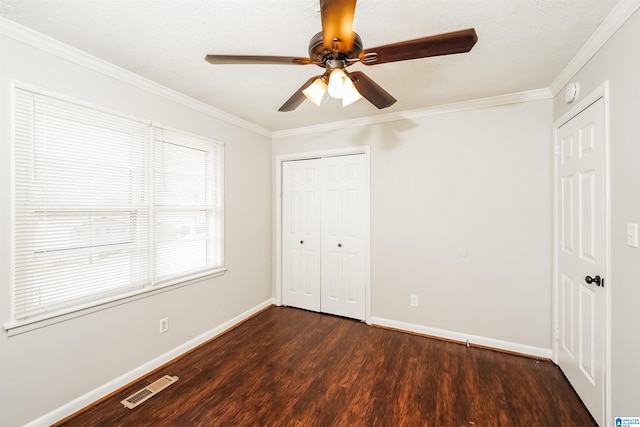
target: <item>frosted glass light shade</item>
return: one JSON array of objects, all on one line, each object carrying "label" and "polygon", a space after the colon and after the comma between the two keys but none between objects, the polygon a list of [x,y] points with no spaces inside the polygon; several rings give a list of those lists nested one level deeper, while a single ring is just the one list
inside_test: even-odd
[{"label": "frosted glass light shade", "polygon": [[342,101],[343,108],[361,99],[362,95],[359,93],[355,87],[351,81],[351,83],[350,87],[343,96]]},{"label": "frosted glass light shade", "polygon": [[328,94],[334,98],[341,99],[344,95],[349,89],[349,85],[352,85],[352,82],[342,69],[338,68],[332,70],[330,75],[328,87]]},{"label": "frosted glass light shade", "polygon": [[327,85],[322,79],[318,78],[313,82],[310,86],[303,90],[303,94],[312,102],[319,107],[327,90]]}]

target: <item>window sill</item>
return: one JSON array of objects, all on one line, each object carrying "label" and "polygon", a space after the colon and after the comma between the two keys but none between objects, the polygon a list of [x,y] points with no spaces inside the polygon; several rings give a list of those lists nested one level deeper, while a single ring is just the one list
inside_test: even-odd
[{"label": "window sill", "polygon": [[2,325],[3,329],[7,331],[9,337],[17,335],[69,320],[113,307],[128,303],[193,284],[222,275],[227,271],[227,267],[222,267],[215,270],[206,272],[203,276],[191,277],[179,282],[171,282],[138,290],[85,304],[79,307],[49,313],[33,318],[17,321],[8,322]]}]

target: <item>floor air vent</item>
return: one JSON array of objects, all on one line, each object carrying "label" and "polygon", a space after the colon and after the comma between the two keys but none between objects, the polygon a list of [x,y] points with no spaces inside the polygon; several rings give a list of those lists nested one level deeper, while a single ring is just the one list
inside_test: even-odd
[{"label": "floor air vent", "polygon": [[130,396],[120,402],[126,407],[130,409],[134,408],[177,381],[179,377],[166,375],[165,376]]}]

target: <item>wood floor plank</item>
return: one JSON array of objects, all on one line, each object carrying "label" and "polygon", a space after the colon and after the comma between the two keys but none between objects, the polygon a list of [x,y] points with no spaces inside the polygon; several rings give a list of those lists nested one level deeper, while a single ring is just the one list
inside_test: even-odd
[{"label": "wood floor plank", "polygon": [[[407,426],[540,426],[563,425],[596,426],[594,421],[559,369],[551,363],[374,327],[348,319],[284,307],[272,307],[227,333],[167,365],[161,370],[133,384],[59,425],[70,426]],[[179,381],[133,410],[125,409],[119,401],[165,374],[180,376]]]}]

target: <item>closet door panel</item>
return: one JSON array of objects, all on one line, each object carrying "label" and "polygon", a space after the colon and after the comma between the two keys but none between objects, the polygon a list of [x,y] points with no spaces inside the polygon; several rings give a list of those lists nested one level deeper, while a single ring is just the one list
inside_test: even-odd
[{"label": "closet door panel", "polygon": [[322,238],[321,251],[322,255],[321,268],[322,272],[321,289],[321,311],[329,313],[364,320],[365,316],[365,291],[366,287],[364,265],[365,231],[363,218],[366,212],[364,192],[366,183],[364,173],[364,155],[352,155],[340,157],[323,158],[322,205]]},{"label": "closet door panel", "polygon": [[319,182],[320,165],[317,160],[283,162],[283,178],[282,233],[283,252],[282,261],[282,303],[286,305],[320,312],[320,224],[321,202]]}]

